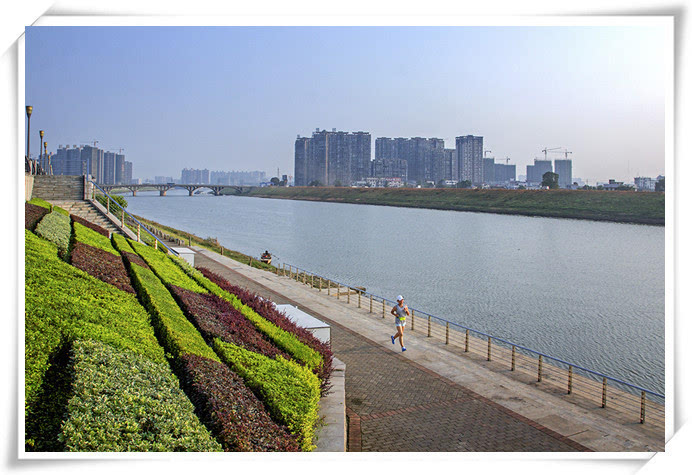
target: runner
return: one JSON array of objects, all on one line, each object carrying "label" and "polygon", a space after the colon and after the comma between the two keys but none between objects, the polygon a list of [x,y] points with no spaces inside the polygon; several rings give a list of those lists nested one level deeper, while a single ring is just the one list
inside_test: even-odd
[{"label": "runner", "polygon": [[402,352],[407,350],[404,344],[403,335],[404,329],[406,322],[406,316],[410,314],[408,308],[404,303],[404,298],[400,294],[397,298],[397,305],[394,306],[391,311],[391,314],[395,316],[395,322],[397,333],[391,337],[392,344],[395,344],[395,341],[398,337],[402,350]]}]

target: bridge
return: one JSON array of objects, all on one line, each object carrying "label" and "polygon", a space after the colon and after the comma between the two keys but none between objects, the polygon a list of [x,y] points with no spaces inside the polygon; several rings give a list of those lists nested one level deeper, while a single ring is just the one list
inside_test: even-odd
[{"label": "bridge", "polygon": [[127,189],[131,191],[133,196],[136,196],[138,190],[144,190],[148,191],[155,190],[159,191],[160,196],[166,196],[168,190],[175,188],[182,188],[187,190],[190,196],[194,195],[195,191],[205,188],[211,190],[215,196],[219,196],[223,190],[234,190],[236,195],[246,193],[254,186],[219,185],[201,184],[178,184],[168,183],[166,184],[141,184],[119,185],[113,185],[99,184],[100,187],[107,192],[120,189]]}]

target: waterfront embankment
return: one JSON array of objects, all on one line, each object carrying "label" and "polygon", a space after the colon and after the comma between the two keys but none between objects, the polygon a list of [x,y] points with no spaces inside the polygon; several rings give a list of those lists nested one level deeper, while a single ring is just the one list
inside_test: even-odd
[{"label": "waterfront embankment", "polygon": [[349,203],[491,213],[590,220],[655,225],[665,225],[665,194],[660,192],[603,191],[597,190],[520,190],[484,189],[368,188],[314,187],[260,187],[251,189],[243,195],[255,197]]}]

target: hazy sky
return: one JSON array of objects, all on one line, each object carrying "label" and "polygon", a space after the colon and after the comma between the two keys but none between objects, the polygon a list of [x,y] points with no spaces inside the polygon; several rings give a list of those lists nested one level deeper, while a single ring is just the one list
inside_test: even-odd
[{"label": "hazy sky", "polygon": [[452,149],[456,135],[483,135],[485,147],[498,159],[510,158],[520,176],[544,147],[564,147],[572,151],[573,175],[595,182],[614,178],[631,182],[632,177],[664,174],[665,56],[664,27],[605,27],[187,27],[44,27],[26,29],[26,104],[32,105],[32,152],[38,150],[38,129],[45,129],[50,151],[60,145],[99,141],[98,146],[114,152],[121,148],[134,166],[133,176],[146,179],[161,174],[178,178],[185,167],[219,170],[256,170],[293,175],[293,149],[296,135],[309,135],[316,129],[371,132],[373,155],[376,137],[439,137]]}]

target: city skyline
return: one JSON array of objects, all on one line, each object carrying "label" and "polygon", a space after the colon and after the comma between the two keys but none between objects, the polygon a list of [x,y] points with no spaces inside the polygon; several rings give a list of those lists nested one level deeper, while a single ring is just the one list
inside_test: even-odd
[{"label": "city skyline", "polygon": [[[364,130],[377,137],[439,137],[451,149],[457,136],[476,135],[485,137],[483,146],[499,161],[509,157],[519,171],[542,156],[542,148],[564,147],[572,151],[573,175],[594,182],[612,178],[629,182],[636,176],[664,175],[665,26],[449,27],[28,27],[26,38],[26,103],[34,106],[31,130],[46,129],[52,144],[100,142],[106,148],[124,150],[137,167],[137,176],[172,175],[192,162],[211,169],[261,169],[273,177],[277,168],[292,175],[295,135],[314,129]],[[343,44],[339,55],[327,54]],[[304,55],[312,61],[295,61]],[[224,54],[215,54],[219,44]]]}]

